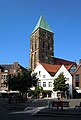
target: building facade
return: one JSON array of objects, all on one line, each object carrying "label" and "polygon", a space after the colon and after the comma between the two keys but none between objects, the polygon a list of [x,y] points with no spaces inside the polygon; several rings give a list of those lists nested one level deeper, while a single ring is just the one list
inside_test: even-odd
[{"label": "building facade", "polygon": [[81,60],[75,71],[72,75],[73,77],[73,95],[76,99],[77,97],[81,98]]},{"label": "building facade", "polygon": [[39,62],[41,62],[49,64],[64,65],[62,64],[66,65],[77,64],[74,62],[70,61],[59,58],[56,58],[54,55],[54,32],[53,32],[43,16],[40,16],[40,17],[37,24],[36,25],[30,37],[30,67],[32,71],[34,70]]},{"label": "building facade", "polygon": [[40,63],[38,65],[34,70],[35,73],[37,73],[37,77],[39,78],[38,85],[39,86],[43,88],[43,90],[47,93],[45,94],[44,92],[44,97],[58,98],[58,91],[53,91],[54,85],[53,86],[54,80],[55,79],[56,79],[60,73],[63,73],[64,75],[65,78],[66,76],[66,85],[68,82],[69,86],[69,88],[68,92],[69,90],[68,97],[71,98],[73,97],[72,88],[72,76],[69,71],[70,67],[69,65],[69,67],[62,65],[54,65],[43,63],[44,64]]},{"label": "building facade", "polygon": [[8,91],[8,86],[5,84],[4,83],[7,79],[9,74],[12,75],[16,74],[18,71],[21,72],[23,68],[24,70],[25,68],[21,66],[18,62],[14,62],[13,64],[9,64],[8,66],[8,64],[4,65],[0,65],[0,91]]},{"label": "building facade", "polygon": [[[69,76],[69,96],[73,97],[73,89],[75,88],[74,75],[75,71],[77,67],[77,64],[74,62],[60,58],[56,58],[54,54],[54,32],[53,32],[43,16],[40,16],[40,17],[37,24],[36,25],[31,35],[30,40],[30,66],[31,70],[35,72],[37,71],[39,75],[38,78],[39,78],[41,82],[41,86],[42,86],[44,90],[48,90],[52,91],[52,92],[51,96],[53,97],[55,96],[56,98],[56,93],[54,96],[53,89],[53,81],[56,74],[57,77],[58,73],[58,69],[60,71],[62,70],[67,78],[67,80]],[[76,84],[78,87],[80,84],[80,82],[77,81]],[[44,67],[46,69],[41,69]],[[63,66],[61,65],[64,65],[64,68]],[[37,70],[40,69],[39,71]],[[47,87],[50,86],[52,87]],[[42,73],[42,77],[41,75]],[[39,65],[40,64],[42,65]],[[62,69],[61,67],[62,66]],[[39,83],[40,85],[40,82]]]}]

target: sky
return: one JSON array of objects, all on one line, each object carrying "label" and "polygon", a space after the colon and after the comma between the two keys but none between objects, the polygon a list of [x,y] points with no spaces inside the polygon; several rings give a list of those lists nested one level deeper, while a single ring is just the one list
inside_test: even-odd
[{"label": "sky", "polygon": [[18,63],[25,67],[29,67],[29,63],[30,45],[30,36],[33,30],[37,23],[40,16],[43,15],[49,25],[54,33],[54,56],[60,58],[72,61],[76,61],[78,63],[81,58],[81,0],[0,0],[0,64],[11,64],[14,62],[20,62]]}]

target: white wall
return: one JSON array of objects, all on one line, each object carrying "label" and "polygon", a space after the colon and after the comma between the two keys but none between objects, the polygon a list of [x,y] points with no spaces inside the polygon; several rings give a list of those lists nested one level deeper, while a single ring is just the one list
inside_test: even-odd
[{"label": "white wall", "polygon": [[[40,63],[35,69],[34,72],[37,73],[37,77],[38,77],[41,83],[41,85],[43,88],[43,90],[49,90],[53,91],[53,80],[54,80],[52,76],[51,78],[51,76]],[[52,87],[50,87],[48,86],[49,82],[52,82]],[[43,87],[43,82],[46,82],[46,87]],[[40,70],[40,74],[39,76],[39,72]]]},{"label": "white wall", "polygon": [[65,67],[66,66],[62,65],[58,72],[55,74],[54,79],[58,77],[59,74],[63,72],[64,76],[66,77],[67,81],[66,83],[70,84],[69,85],[69,95],[72,96],[72,76],[71,75]]},{"label": "white wall", "polygon": [[[54,79],[58,77],[59,74],[63,72],[65,77],[66,77],[67,81],[67,82],[69,85],[69,93],[72,97],[72,76],[71,75],[65,67],[63,64],[61,67],[55,75],[56,76],[52,77],[51,76],[40,63],[35,69],[34,72],[37,73],[37,77],[38,77],[41,83],[41,85],[43,88],[43,90],[51,90],[52,92],[51,97],[53,98],[57,98],[57,92],[55,92],[53,91],[53,87]],[[49,82],[52,82],[52,87],[50,87],[48,86]],[[46,82],[46,87],[43,87],[43,82]],[[39,75],[39,73],[40,73],[40,74]]]}]

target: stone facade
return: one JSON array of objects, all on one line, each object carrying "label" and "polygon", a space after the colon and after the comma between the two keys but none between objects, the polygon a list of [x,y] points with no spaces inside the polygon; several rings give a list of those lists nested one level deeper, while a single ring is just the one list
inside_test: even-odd
[{"label": "stone facade", "polygon": [[40,16],[39,20],[30,37],[30,67],[32,71],[36,68],[37,64],[43,62],[41,63],[54,64],[66,65],[77,64],[74,62],[70,61],[58,58],[57,59],[54,55],[54,34],[53,32],[47,23],[43,16]]},{"label": "stone facade", "polygon": [[38,62],[43,62],[47,63],[54,64],[54,56],[53,58],[54,54],[54,51],[53,53],[54,49],[54,43],[53,36],[54,34],[50,32],[40,28],[38,29],[33,33],[32,34],[30,40],[30,51],[31,49],[30,54],[30,65],[32,70],[34,70]]}]

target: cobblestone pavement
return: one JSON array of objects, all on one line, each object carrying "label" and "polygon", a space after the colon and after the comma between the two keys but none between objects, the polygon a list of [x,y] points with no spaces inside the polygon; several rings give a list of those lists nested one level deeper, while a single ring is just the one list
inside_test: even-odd
[{"label": "cobblestone pavement", "polygon": [[77,104],[78,106],[81,101],[81,99],[71,99],[69,100],[70,104],[70,108],[65,108],[64,110],[48,109],[48,101],[52,101],[54,99],[48,99],[34,100],[30,102],[30,101],[26,103],[17,103],[9,105],[10,104],[8,104],[6,99],[0,99],[0,120],[6,120],[4,119],[11,120],[15,120],[13,119],[18,120],[60,120],[58,119],[64,120],[68,120],[66,119],[73,120],[71,119],[77,120],[81,120],[81,108],[79,108],[75,109],[75,107]]}]

